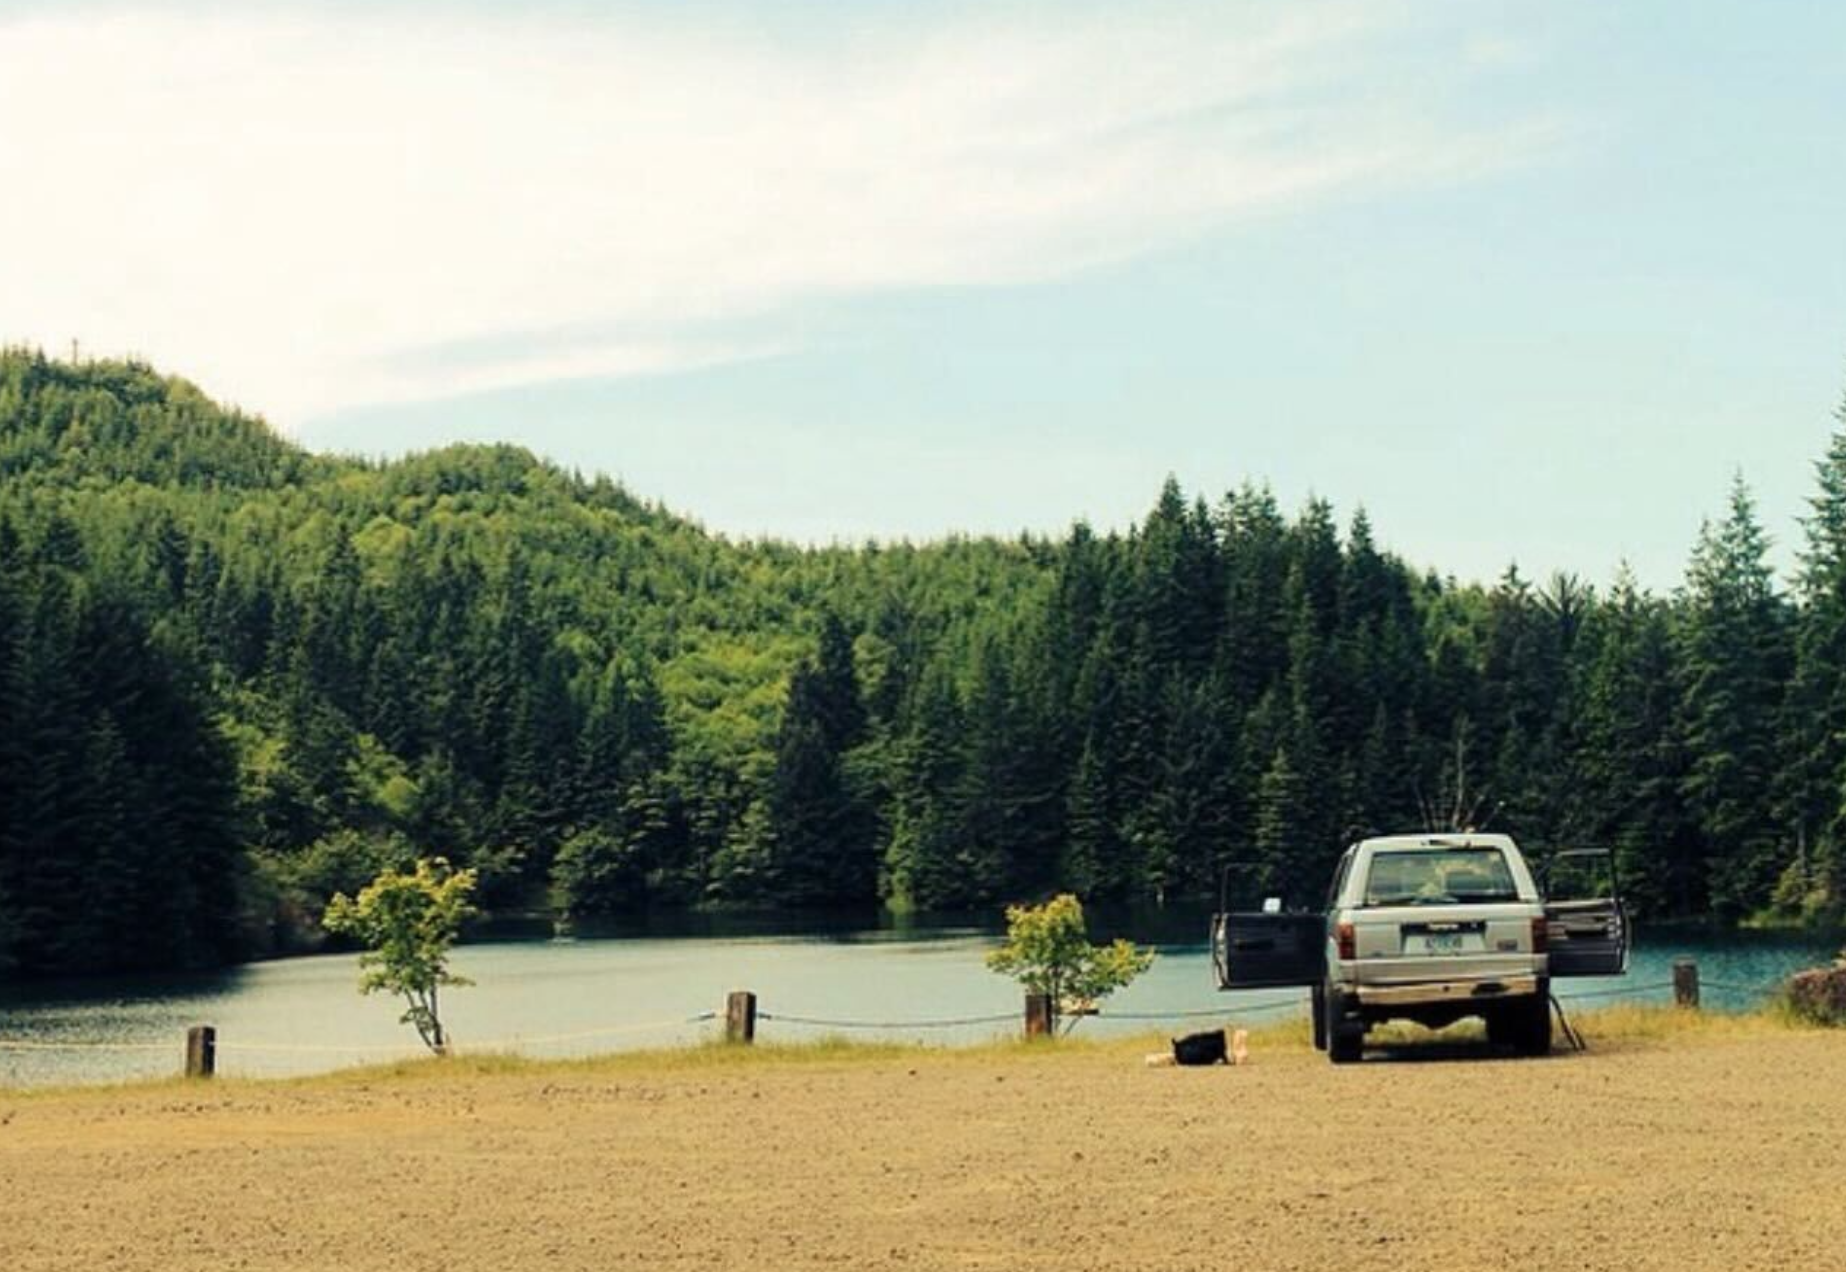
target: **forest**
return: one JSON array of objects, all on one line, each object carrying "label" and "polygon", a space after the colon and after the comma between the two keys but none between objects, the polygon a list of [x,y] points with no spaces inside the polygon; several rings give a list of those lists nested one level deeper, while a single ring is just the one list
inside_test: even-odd
[{"label": "forest", "polygon": [[477,869],[490,911],[586,922],[655,907],[983,909],[1064,889],[1101,902],[1209,896],[1227,861],[1252,865],[1265,888],[1310,903],[1343,844],[1366,832],[1464,826],[1511,832],[1531,849],[1613,845],[1632,904],[1652,919],[1813,922],[1838,918],[1846,873],[1846,416],[1818,463],[1794,578],[1778,580],[1750,493],[1739,477],[1691,546],[1683,584],[1662,597],[1624,573],[1602,586],[1570,574],[1466,583],[1400,560],[1359,510],[1342,518],[1322,500],[1287,511],[1261,483],[1190,496],[1169,480],[1139,524],[1117,530],[819,547],[727,539],[601,478],[571,473],[512,446],[457,446],[388,462],[312,454],[145,364],[0,353],[0,977],[196,966],[311,947],[326,900],[389,866],[436,853]]}]

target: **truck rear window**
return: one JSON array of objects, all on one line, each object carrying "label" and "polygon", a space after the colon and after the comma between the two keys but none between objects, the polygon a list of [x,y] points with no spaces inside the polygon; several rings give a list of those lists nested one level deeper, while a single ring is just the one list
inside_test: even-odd
[{"label": "truck rear window", "polygon": [[1517,888],[1502,851],[1496,848],[1460,848],[1456,849],[1380,852],[1372,858],[1363,904],[1369,907],[1405,905],[1441,905],[1517,901]]}]

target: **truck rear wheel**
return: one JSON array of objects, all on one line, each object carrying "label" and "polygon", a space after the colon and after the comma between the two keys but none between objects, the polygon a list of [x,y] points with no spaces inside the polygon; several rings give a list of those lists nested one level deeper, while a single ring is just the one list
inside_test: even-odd
[{"label": "truck rear wheel", "polygon": [[1521,1055],[1546,1055],[1550,1049],[1550,1013],[1548,992],[1543,992],[1491,1005],[1484,1014],[1489,1042],[1493,1045],[1509,1048]]},{"label": "truck rear wheel", "polygon": [[1331,1062],[1335,1064],[1353,1063],[1362,1059],[1365,1027],[1363,1018],[1349,1018],[1345,1010],[1343,997],[1338,992],[1323,992],[1324,1006],[1322,1014],[1327,1053]]},{"label": "truck rear wheel", "polygon": [[1332,1031],[1329,1035],[1327,1051],[1331,1062],[1335,1064],[1357,1063],[1362,1059],[1364,1034],[1362,1027],[1342,1026]]},{"label": "truck rear wheel", "polygon": [[1497,1047],[1518,1048],[1520,1043],[1519,1027],[1522,1016],[1520,1002],[1491,1004],[1484,1013],[1487,1037],[1490,1044]]},{"label": "truck rear wheel", "polygon": [[1550,1053],[1551,1025],[1549,993],[1542,989],[1526,1002],[1518,1004],[1514,1011],[1515,1029],[1514,1045],[1521,1054],[1532,1056],[1544,1056]]}]

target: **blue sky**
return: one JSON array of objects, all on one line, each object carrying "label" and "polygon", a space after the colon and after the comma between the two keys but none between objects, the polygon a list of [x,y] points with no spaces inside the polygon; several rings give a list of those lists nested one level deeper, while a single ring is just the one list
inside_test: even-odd
[{"label": "blue sky", "polygon": [[1125,524],[1145,511],[1166,473],[1211,497],[1248,479],[1268,480],[1290,507],[1311,493],[1370,512],[1380,538],[1415,562],[1469,578],[1564,568],[1604,581],[1624,557],[1656,588],[1676,584],[1698,524],[1742,470],[1786,559],[1846,381],[1846,9],[1787,3],[1000,4],[296,5],[270,0],[227,17],[187,5],[0,5],[0,117],[34,122],[0,134],[0,183],[36,194],[0,205],[0,232],[35,249],[0,290],[0,339],[150,356],[315,446],[385,455],[460,439],[515,441],[584,470],[602,470],[718,530],[820,541]]}]

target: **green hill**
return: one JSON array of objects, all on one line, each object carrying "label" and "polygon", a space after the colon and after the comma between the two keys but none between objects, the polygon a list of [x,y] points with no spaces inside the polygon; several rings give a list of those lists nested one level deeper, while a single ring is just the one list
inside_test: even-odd
[{"label": "green hill", "polygon": [[1841,737],[1816,732],[1792,701],[1834,702],[1839,674],[1823,655],[1839,546],[1821,530],[1819,565],[1797,605],[1772,590],[1747,499],[1698,546],[1685,595],[1666,603],[1621,583],[1603,595],[1571,578],[1465,587],[1414,571],[1376,545],[1362,513],[1342,528],[1318,501],[1287,518],[1260,486],[1191,501],[1169,483],[1142,524],[1120,533],[813,549],[721,538],[602,479],[581,479],[514,447],[458,446],[385,464],[312,455],[147,366],[0,354],[0,960],[21,972],[196,963],[299,944],[331,889],[356,887],[383,864],[437,851],[481,869],[490,905],[590,915],[649,905],[988,905],[1060,885],[1104,900],[1208,892],[1228,857],[1262,862],[1272,888],[1307,897],[1348,832],[1458,816],[1506,827],[1534,844],[1618,842],[1640,901],[1657,912],[1796,910],[1831,896]]}]

